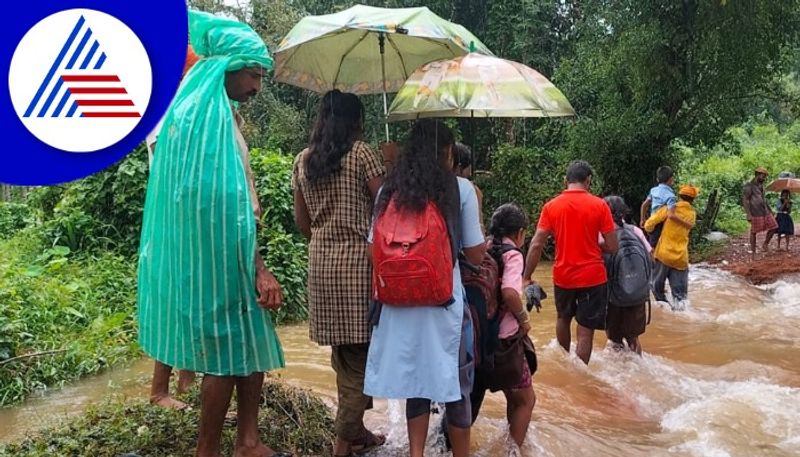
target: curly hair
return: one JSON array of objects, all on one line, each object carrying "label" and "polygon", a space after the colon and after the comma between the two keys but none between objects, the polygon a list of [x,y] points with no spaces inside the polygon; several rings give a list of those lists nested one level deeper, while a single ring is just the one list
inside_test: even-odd
[{"label": "curly hair", "polygon": [[452,132],[443,122],[426,119],[417,121],[411,129],[403,145],[402,151],[396,164],[384,183],[376,209],[376,214],[381,215],[386,209],[393,198],[398,209],[419,212],[423,211],[429,201],[434,201],[445,216],[450,208],[448,185],[454,178],[452,159],[449,164],[445,160],[449,158],[447,151],[454,143],[454,137]]},{"label": "curly hair", "polygon": [[530,220],[527,214],[518,206],[512,203],[508,203],[502,205],[495,210],[492,216],[490,225],[489,232],[493,239],[498,240],[516,235],[522,229],[526,229],[530,224]]},{"label": "curly hair", "polygon": [[627,205],[622,197],[614,195],[611,195],[604,198],[604,199],[610,210],[614,221],[617,226],[622,227],[630,213],[630,209]]},{"label": "curly hair", "polygon": [[321,100],[316,121],[311,133],[309,143],[309,154],[307,155],[305,167],[306,178],[313,184],[341,170],[341,162],[344,157],[352,148],[354,142],[362,131],[364,116],[364,106],[356,95],[349,93],[343,93],[338,90],[333,90],[326,93]]}]

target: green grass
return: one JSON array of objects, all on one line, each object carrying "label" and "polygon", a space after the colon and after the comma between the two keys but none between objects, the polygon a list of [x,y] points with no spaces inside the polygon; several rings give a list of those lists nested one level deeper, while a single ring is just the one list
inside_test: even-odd
[{"label": "green grass", "polygon": [[[111,399],[102,404],[92,407],[83,415],[67,421],[61,425],[41,432],[16,445],[0,446],[0,457],[78,456],[113,457],[130,452],[149,457],[194,455],[199,417],[199,408],[184,413],[154,407],[141,400]],[[289,450],[298,455],[329,455],[333,434],[333,421],[330,410],[317,398],[307,392],[288,387],[278,381],[268,380],[264,387],[259,418],[262,440],[277,450]],[[226,427],[223,436],[223,455],[231,455],[235,434],[235,427]],[[188,398],[192,404],[197,405],[197,391]]]},{"label": "green grass", "polygon": [[8,406],[22,401],[35,390],[60,385],[103,370],[110,366],[130,361],[140,356],[136,340],[136,261],[109,252],[79,257],[64,247],[45,248],[36,230],[29,229],[21,232],[7,240],[0,242],[0,406]]}]

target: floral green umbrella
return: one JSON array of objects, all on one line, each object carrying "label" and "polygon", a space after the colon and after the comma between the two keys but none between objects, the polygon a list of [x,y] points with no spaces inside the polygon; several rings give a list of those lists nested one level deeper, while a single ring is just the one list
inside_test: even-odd
[{"label": "floral green umbrella", "polygon": [[386,112],[386,93],[396,91],[416,68],[431,61],[462,56],[472,51],[491,54],[488,48],[464,27],[442,19],[425,7],[411,8],[383,8],[357,5],[346,10],[332,14],[306,17],[299,21],[282,41],[275,53],[275,80],[321,93],[336,89],[357,94],[383,94]]},{"label": "floral green umbrella", "polygon": [[575,112],[567,99],[559,89],[538,72],[522,64],[491,56],[472,53],[462,57],[428,63],[416,70],[398,92],[389,110],[389,121],[408,120],[429,117],[553,117],[574,116]]}]

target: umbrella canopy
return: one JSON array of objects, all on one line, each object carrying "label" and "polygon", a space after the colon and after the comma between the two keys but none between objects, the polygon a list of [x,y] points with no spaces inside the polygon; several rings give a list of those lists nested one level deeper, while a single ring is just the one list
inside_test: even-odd
[{"label": "umbrella canopy", "polygon": [[465,55],[472,50],[491,55],[487,47],[464,27],[442,19],[425,7],[413,8],[382,8],[357,5],[346,10],[332,14],[306,17],[299,21],[282,41],[274,55],[276,61],[275,80],[321,93],[334,89],[359,94],[376,94],[396,91],[416,68],[431,61]]},{"label": "umbrella canopy", "polygon": [[784,190],[788,190],[795,193],[800,193],[800,179],[794,178],[782,178],[774,181],[767,186],[766,190],[776,192],[780,192]]},{"label": "umbrella canopy", "polygon": [[389,121],[408,120],[429,117],[554,117],[575,115],[573,108],[563,93],[546,78],[536,71],[522,64],[491,56],[472,53],[462,57],[429,63],[417,69],[398,92],[389,110]]}]

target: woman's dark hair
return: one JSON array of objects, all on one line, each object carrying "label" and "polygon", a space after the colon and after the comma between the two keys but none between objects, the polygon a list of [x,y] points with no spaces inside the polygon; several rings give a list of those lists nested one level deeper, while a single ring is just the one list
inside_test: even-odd
[{"label": "woman's dark hair", "polygon": [[429,201],[434,201],[445,216],[451,204],[448,189],[453,179],[452,163],[443,162],[447,156],[447,147],[454,145],[454,136],[450,129],[442,122],[427,119],[418,121],[412,127],[403,145],[401,153],[394,167],[387,177],[381,192],[376,208],[377,214],[382,214],[386,209],[390,200],[394,198],[398,209],[419,212],[423,211]]},{"label": "woman's dark hair", "polygon": [[630,209],[625,202],[623,198],[619,196],[612,195],[604,198],[605,201],[609,207],[614,221],[616,225],[621,226],[624,224],[627,218],[630,213]]},{"label": "woman's dark hair", "polygon": [[522,229],[527,229],[530,224],[530,220],[527,214],[519,206],[509,203],[502,205],[495,210],[492,216],[489,232],[495,240],[501,240],[505,237],[510,237],[515,235]]},{"label": "woman's dark hair", "polygon": [[353,143],[363,128],[364,106],[356,95],[349,93],[343,93],[338,90],[333,90],[326,93],[320,101],[318,115],[310,136],[309,153],[306,159],[305,170],[306,177],[311,183],[315,183],[338,172],[341,168],[341,160],[352,149]]},{"label": "woman's dark hair", "polygon": [[680,199],[689,203],[693,203],[695,200],[695,198],[693,197],[688,196],[684,195],[679,195],[679,197]]},{"label": "woman's dark hair", "polygon": [[465,169],[473,165],[472,158],[472,152],[470,147],[460,142],[456,142],[453,149],[454,162],[454,166],[457,170],[460,169]]}]

